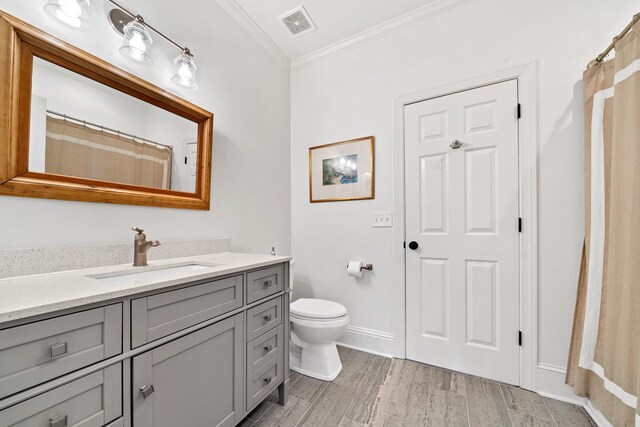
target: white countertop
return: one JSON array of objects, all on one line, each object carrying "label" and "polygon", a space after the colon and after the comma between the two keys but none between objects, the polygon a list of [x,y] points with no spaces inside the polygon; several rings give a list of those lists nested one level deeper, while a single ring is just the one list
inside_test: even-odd
[{"label": "white countertop", "polygon": [[[251,269],[289,261],[291,257],[224,252],[215,254],[151,261],[148,267],[133,267],[129,264],[18,277],[0,279],[0,323],[29,317],[37,315],[123,297],[148,291],[161,289],[191,281],[211,278]],[[143,278],[132,276],[125,280],[102,280],[88,277],[113,272],[131,271],[135,273],[159,269],[158,267],[174,265],[183,263],[220,264],[215,266],[191,272],[163,270],[162,278],[152,277]]]}]

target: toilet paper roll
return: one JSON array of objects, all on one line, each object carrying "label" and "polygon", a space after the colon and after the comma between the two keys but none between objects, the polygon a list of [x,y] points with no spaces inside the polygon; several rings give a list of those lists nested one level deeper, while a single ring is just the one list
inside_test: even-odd
[{"label": "toilet paper roll", "polygon": [[361,268],[362,268],[363,264],[362,262],[350,260],[347,269],[349,275],[357,278],[361,278],[363,276],[363,272]]}]

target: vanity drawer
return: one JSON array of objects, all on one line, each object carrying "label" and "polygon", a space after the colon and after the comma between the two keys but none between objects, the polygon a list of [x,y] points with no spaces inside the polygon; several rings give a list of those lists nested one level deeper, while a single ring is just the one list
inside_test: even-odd
[{"label": "vanity drawer", "polygon": [[122,349],[122,305],[121,303],[1,330],[0,335],[0,398],[2,398],[121,353]]},{"label": "vanity drawer", "polygon": [[243,286],[243,275],[231,277],[132,300],[131,305],[131,343],[132,349],[228,312],[243,306],[242,290]]},{"label": "vanity drawer", "polygon": [[122,416],[122,369],[121,364],[116,364],[83,377],[0,411],[0,427],[64,427],[68,426],[83,427],[101,427]]},{"label": "vanity drawer", "polygon": [[281,356],[273,360],[261,368],[253,371],[249,368],[247,374],[247,410],[250,410],[266,396],[270,393],[282,382],[283,374],[283,361]]},{"label": "vanity drawer", "polygon": [[280,326],[268,332],[257,339],[247,344],[247,362],[248,376],[251,377],[255,371],[259,371],[268,365],[273,364],[273,361],[282,359],[283,353],[284,328],[281,324]]},{"label": "vanity drawer", "polygon": [[251,341],[278,325],[282,323],[282,297],[278,297],[247,310],[247,341]]},{"label": "vanity drawer", "polygon": [[267,297],[282,291],[283,287],[284,274],[283,273],[283,264],[276,265],[247,273],[247,304]]}]

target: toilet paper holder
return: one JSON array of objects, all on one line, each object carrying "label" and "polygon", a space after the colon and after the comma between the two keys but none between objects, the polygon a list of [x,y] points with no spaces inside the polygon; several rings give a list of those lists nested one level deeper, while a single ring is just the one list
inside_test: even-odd
[{"label": "toilet paper holder", "polygon": [[[369,271],[373,270],[373,265],[371,264],[365,264],[360,267],[361,272],[363,270],[367,270]],[[348,269],[348,264],[347,267]]]}]

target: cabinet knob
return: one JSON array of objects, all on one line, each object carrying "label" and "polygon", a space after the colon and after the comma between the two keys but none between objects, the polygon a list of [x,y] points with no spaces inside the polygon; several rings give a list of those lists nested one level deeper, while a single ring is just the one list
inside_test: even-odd
[{"label": "cabinet knob", "polygon": [[142,385],[144,386],[140,387],[140,391],[143,396],[144,400],[145,399],[155,392],[155,390],[153,385]]},{"label": "cabinet knob", "polygon": [[67,427],[67,415],[61,416],[62,415],[57,415],[49,419],[49,427]]},{"label": "cabinet knob", "polygon": [[263,323],[265,323],[265,324],[271,321],[272,319],[272,315],[265,315],[263,318]]},{"label": "cabinet knob", "polygon": [[408,246],[411,250],[415,250],[418,249],[419,245],[418,242],[414,241],[411,241]]},{"label": "cabinet knob", "polygon": [[268,354],[273,348],[273,346],[271,345],[267,345],[269,346],[264,346],[264,354]]},{"label": "cabinet knob", "polygon": [[265,383],[265,384],[269,384],[272,380],[272,377],[271,376],[267,377],[263,378],[263,379]]},{"label": "cabinet knob", "polygon": [[49,355],[51,360],[65,355],[68,353],[68,349],[67,342],[62,342],[64,343],[58,343],[54,344],[49,347]]},{"label": "cabinet knob", "polygon": [[264,281],[263,284],[264,287],[270,287],[274,285],[274,284],[273,280],[266,280],[268,281]]}]

